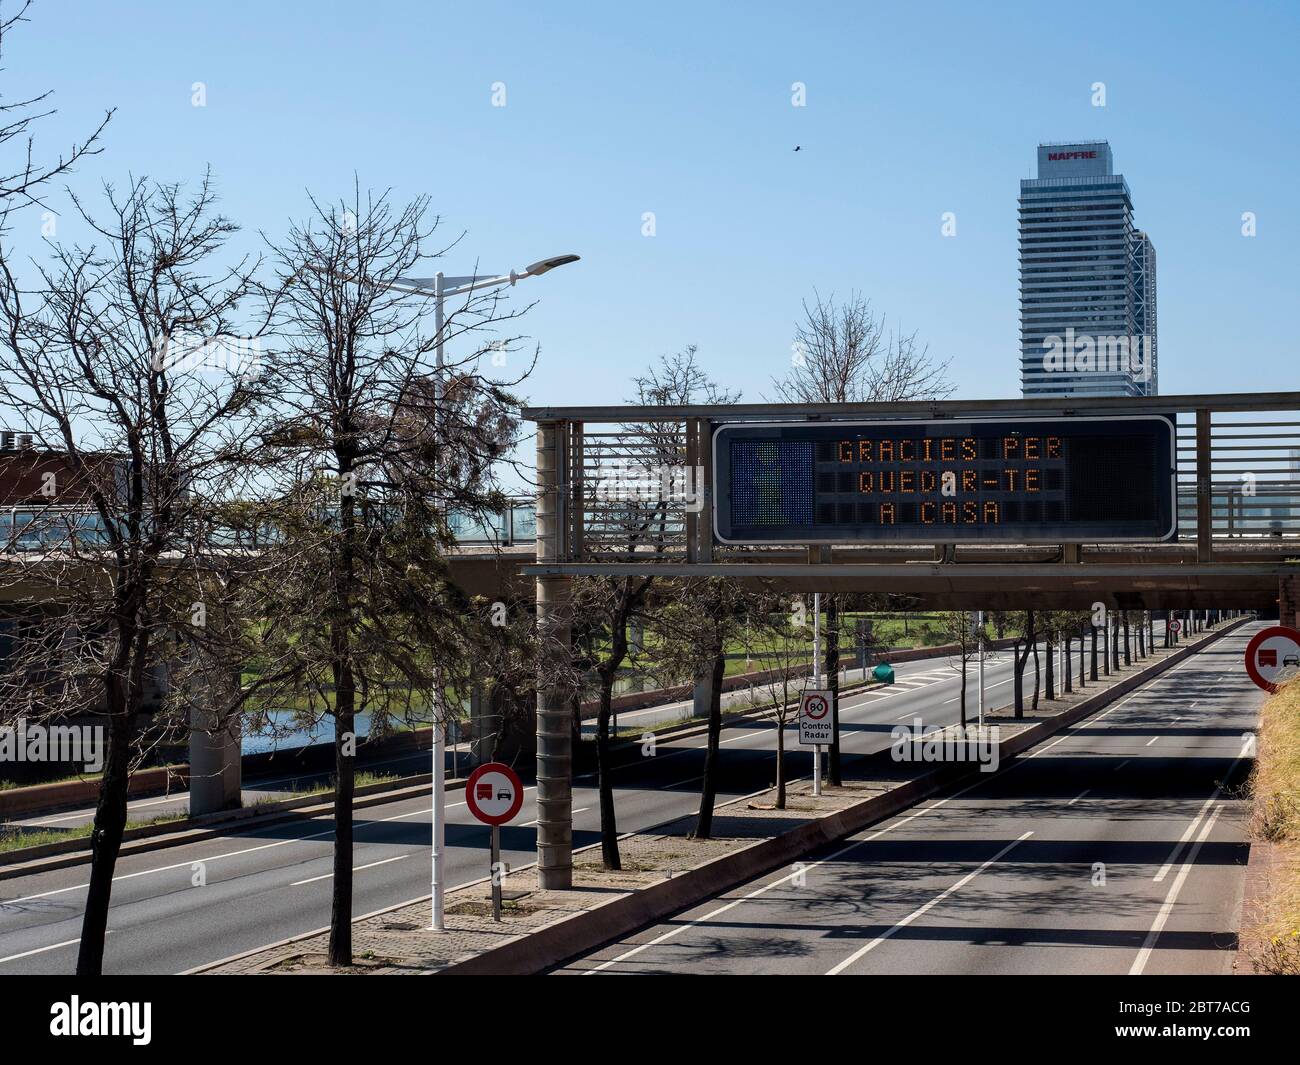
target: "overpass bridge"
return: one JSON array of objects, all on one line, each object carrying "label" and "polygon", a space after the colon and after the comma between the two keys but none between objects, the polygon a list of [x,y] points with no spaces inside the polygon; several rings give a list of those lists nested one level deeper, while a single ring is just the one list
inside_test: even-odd
[{"label": "overpass bridge", "polygon": [[[1300,392],[1147,397],[1079,397],[844,404],[534,407],[523,412],[537,426],[536,560],[521,571],[535,580],[540,642],[537,720],[538,864],[541,888],[566,888],[572,881],[571,735],[565,694],[545,685],[570,650],[569,590],[574,577],[654,574],[674,578],[727,578],[756,588],[905,594],[920,609],[1087,609],[1099,601],[1114,609],[1277,609],[1287,625],[1300,618]],[[872,492],[876,482],[835,483],[833,450],[855,478],[875,478],[886,466],[882,444],[893,428],[889,473],[924,444],[971,440],[971,459],[987,457],[981,428],[996,424],[1006,440],[1027,438],[1015,425],[1081,426],[1088,419],[1107,440],[1091,450],[1115,494],[1137,515],[1143,492],[1168,498],[1151,512],[1168,512],[1162,535],[1076,535],[1046,507],[1014,499],[1021,529],[1037,521],[1063,535],[978,536],[934,520],[932,508],[904,529],[879,530],[883,535],[836,535],[844,506],[860,532],[865,520],[852,491]],[[741,476],[754,530],[765,507],[784,509],[783,486],[797,482],[807,490],[803,518],[772,518],[774,529],[796,529],[761,542],[734,534],[732,476]],[[719,442],[727,432],[760,455],[762,438],[797,445],[768,451],[766,472],[740,471],[734,443],[724,459]],[[1145,451],[1123,443],[1122,426],[1156,426],[1164,442]],[[1071,467],[1069,475],[1093,484],[1090,512],[1095,517],[1107,511],[1091,469]],[[877,511],[879,523],[894,522],[893,509]],[[1013,499],[1014,492],[991,492],[988,498]]]}]

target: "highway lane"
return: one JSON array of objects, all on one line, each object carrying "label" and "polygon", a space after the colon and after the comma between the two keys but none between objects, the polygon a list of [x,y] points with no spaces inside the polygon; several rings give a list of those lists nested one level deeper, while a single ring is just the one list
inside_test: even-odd
[{"label": "highway lane", "polygon": [[1246,778],[1245,739],[1254,729],[1263,695],[1246,678],[1241,661],[1253,624],[1218,642],[1121,701],[990,775],[807,857],[800,867],[769,874],[571,963],[565,973],[779,973],[832,974],[901,973],[1133,973],[1197,974],[1229,972],[1237,925],[1247,845],[1245,803],[1231,786]]},{"label": "highway lane", "polygon": [[[328,921],[332,828],[327,817],[229,833],[212,840],[123,858],[117,871],[106,952],[106,972],[176,972],[322,926]],[[88,868],[83,865],[0,881],[0,973],[70,971],[75,955]],[[357,812],[355,912],[361,914],[421,896],[429,885],[428,798],[393,801]],[[846,698],[842,708],[845,757],[883,750],[895,721],[916,716],[938,725],[957,719],[957,675],[945,660],[919,663],[895,685]],[[696,810],[705,739],[698,736],[658,745],[654,758],[637,758],[617,770],[619,826],[623,831],[652,826]],[[729,723],[722,736],[721,801],[763,789],[773,781],[775,728],[769,721]],[[470,882],[486,874],[487,829],[471,821],[459,795],[449,795],[447,842],[450,885]],[[599,819],[594,780],[589,776],[575,782],[575,846],[598,842]],[[535,828],[525,821],[502,829],[504,858],[516,867],[535,860]],[[992,699],[1009,692],[1010,656],[1002,654],[986,671]],[[811,754],[798,750],[791,732],[788,767],[792,777],[811,772]]]},{"label": "highway lane", "polygon": [[[332,774],[332,768],[271,774],[246,780],[243,792],[244,805],[286,798],[296,789],[327,780]],[[182,789],[166,795],[157,795],[131,800],[128,804],[128,819],[135,821],[144,821],[162,816],[183,815],[188,812],[188,792]],[[66,829],[86,824],[93,820],[96,807],[90,806],[34,814],[2,822],[7,827]],[[617,715],[620,730],[633,726],[645,727],[677,721],[690,716],[693,702],[686,700],[662,704]],[[430,751],[426,748],[397,756],[381,759],[362,759],[357,766],[360,770],[396,775],[414,775],[429,772]],[[931,672],[936,664],[944,664],[945,658],[901,663],[894,668],[899,682],[907,686],[910,678]],[[447,749],[446,768],[449,777],[464,771],[470,757],[470,744],[462,743]],[[724,692],[723,707],[742,705],[749,697],[749,691]],[[862,670],[853,670],[848,673],[848,681],[861,682]],[[584,722],[584,735],[594,736],[594,721]],[[1006,695],[1004,686],[990,693],[991,699]]]}]

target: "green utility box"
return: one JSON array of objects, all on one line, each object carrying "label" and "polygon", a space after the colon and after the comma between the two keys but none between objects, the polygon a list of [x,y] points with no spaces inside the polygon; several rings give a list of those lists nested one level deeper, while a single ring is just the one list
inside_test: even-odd
[{"label": "green utility box", "polygon": [[895,680],[895,676],[893,668],[887,663],[882,662],[875,667],[872,672],[873,677],[879,682],[887,684],[892,684]]}]

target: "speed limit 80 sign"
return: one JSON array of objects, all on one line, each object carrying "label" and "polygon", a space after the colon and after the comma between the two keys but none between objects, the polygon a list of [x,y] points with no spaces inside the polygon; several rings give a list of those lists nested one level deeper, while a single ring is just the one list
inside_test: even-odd
[{"label": "speed limit 80 sign", "polygon": [[833,743],[833,716],[831,712],[832,693],[828,690],[809,690],[803,692],[800,703],[799,720],[799,744],[812,746],[827,745]]}]

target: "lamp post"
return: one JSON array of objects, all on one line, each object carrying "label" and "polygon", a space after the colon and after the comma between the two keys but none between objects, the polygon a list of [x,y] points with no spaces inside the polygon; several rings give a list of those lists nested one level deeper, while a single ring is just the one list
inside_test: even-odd
[{"label": "lamp post", "polygon": [[[441,270],[430,278],[399,278],[387,285],[391,290],[434,299],[435,341],[434,418],[440,407],[443,387],[445,312],[445,302],[447,298],[508,284],[512,286],[523,278],[540,276],[557,267],[580,260],[577,254],[562,254],[535,262],[521,271],[512,270],[505,274],[484,276],[476,275],[447,277]],[[432,724],[433,737],[431,814],[432,820],[432,857],[431,880],[432,912],[431,929],[441,931],[444,927],[445,852],[445,714],[440,696]],[[320,272],[329,273],[324,268],[312,267]]]},{"label": "lamp post", "polygon": [[[445,302],[447,298],[508,284],[512,286],[523,278],[540,276],[555,268],[581,260],[577,254],[564,254],[537,261],[520,271],[512,270],[505,274],[484,276],[477,275],[448,277],[440,271],[431,278],[399,278],[389,286],[392,290],[435,298],[435,356],[437,369],[441,371],[445,365],[443,335],[445,319]],[[435,412],[441,383],[440,376],[435,379]]]},{"label": "lamp post", "polygon": [[[814,640],[813,685],[815,690],[822,689],[822,668],[820,627],[821,601],[820,593],[814,593]],[[814,744],[813,755],[813,797],[820,797],[822,792],[821,744]]]},{"label": "lamp post", "polygon": [[[522,278],[539,276],[557,267],[578,261],[580,257],[574,254],[564,254],[535,262],[521,271],[512,270],[507,274],[484,277],[474,275],[449,277],[440,271],[431,278],[400,278],[390,286],[395,290],[433,298],[436,331],[435,348],[434,412],[435,418],[440,407],[443,386],[445,314],[445,302],[447,298],[508,284],[512,286]],[[432,867],[431,872],[432,930],[444,930],[445,852],[445,715],[440,697],[433,726],[432,777]]]}]

